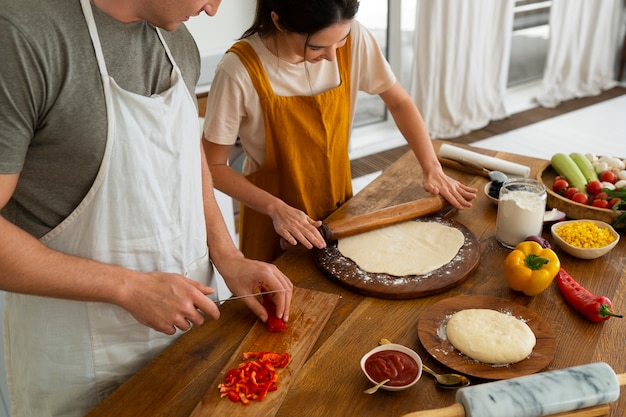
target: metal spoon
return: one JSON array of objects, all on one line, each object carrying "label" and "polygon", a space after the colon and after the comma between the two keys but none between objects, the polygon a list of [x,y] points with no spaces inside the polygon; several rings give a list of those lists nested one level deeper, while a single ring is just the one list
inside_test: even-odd
[{"label": "metal spoon", "polygon": [[374,386],[363,391],[366,394],[372,394],[376,392],[379,388],[385,384],[390,381],[390,379],[386,379],[381,381]]},{"label": "metal spoon", "polygon": [[497,171],[492,171],[486,170],[491,181],[503,182],[507,181],[508,177],[503,172]]},{"label": "metal spoon", "polygon": [[434,377],[435,377],[437,386],[447,389],[453,389],[469,385],[470,383],[469,379],[462,375],[453,373],[443,374],[438,374],[433,371],[429,368],[426,365],[422,364],[422,369]]}]

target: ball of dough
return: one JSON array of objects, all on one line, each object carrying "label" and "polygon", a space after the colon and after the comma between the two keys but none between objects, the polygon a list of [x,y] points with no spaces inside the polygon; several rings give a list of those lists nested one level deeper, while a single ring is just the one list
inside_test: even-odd
[{"label": "ball of dough", "polygon": [[509,364],[518,362],[526,358],[531,354],[536,342],[536,337],[528,325],[515,317],[491,309],[466,309],[453,314],[447,323],[446,330],[447,338],[454,347],[471,358],[487,364]]}]

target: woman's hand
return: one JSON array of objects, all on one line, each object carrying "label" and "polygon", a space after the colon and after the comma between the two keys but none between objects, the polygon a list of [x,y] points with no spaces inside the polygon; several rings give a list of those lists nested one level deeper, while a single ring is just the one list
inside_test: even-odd
[{"label": "woman's hand", "polygon": [[477,189],[468,186],[446,175],[441,168],[440,168],[428,173],[424,173],[423,185],[426,191],[427,191],[434,195],[440,195],[443,197],[455,207],[460,210],[464,208],[471,207],[471,201],[476,197]]},{"label": "woman's hand", "polygon": [[272,211],[270,215],[273,221],[273,225],[275,230],[284,240],[288,244],[294,246],[300,243],[308,249],[315,247],[321,249],[325,247],[326,243],[318,229],[323,223],[319,220],[313,220],[304,212],[288,205],[278,199],[279,202],[276,208]]}]

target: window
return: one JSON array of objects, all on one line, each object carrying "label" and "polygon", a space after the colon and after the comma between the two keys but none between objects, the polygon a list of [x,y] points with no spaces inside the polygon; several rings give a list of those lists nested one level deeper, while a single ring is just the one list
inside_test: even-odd
[{"label": "window", "polygon": [[[387,46],[388,34],[388,3],[378,0],[363,0],[360,4],[356,19],[366,27],[375,37],[384,54],[388,57],[388,50]],[[359,92],[357,98],[354,127],[362,126],[386,120],[386,109],[382,101],[379,96],[372,96],[363,92]]]},{"label": "window", "polygon": [[[411,82],[411,71],[413,56],[413,43],[416,7],[416,1],[389,0],[385,2],[378,0],[362,0],[356,17],[375,37],[383,52],[389,61],[400,83],[408,90]],[[384,104],[379,96],[371,96],[365,93],[359,93],[356,108],[354,127],[385,121],[387,116]]]},{"label": "window", "polygon": [[549,14],[552,1],[528,0],[519,0],[515,1],[512,43],[507,87],[513,87],[533,81],[542,79],[547,56],[549,34]]}]

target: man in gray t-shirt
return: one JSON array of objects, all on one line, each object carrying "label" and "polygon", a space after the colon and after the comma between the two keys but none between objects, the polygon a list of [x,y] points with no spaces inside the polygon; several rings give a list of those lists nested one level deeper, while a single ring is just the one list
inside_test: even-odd
[{"label": "man in gray t-shirt", "polygon": [[[7,291],[6,323],[7,365],[13,416],[82,416],[184,331],[203,322],[204,318],[218,319],[219,309],[207,296],[214,296],[211,265],[215,264],[232,292],[239,295],[253,293],[261,282],[277,292],[277,314],[287,320],[293,285],[275,266],[245,259],[233,244],[213,196],[210,175],[201,152],[194,87],[199,75],[199,55],[194,41],[182,23],[190,16],[216,13],[221,0],[146,1],[142,0],[0,0],[0,255],[0,290]],[[265,322],[268,312],[252,297],[244,302]]]}]

